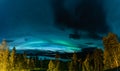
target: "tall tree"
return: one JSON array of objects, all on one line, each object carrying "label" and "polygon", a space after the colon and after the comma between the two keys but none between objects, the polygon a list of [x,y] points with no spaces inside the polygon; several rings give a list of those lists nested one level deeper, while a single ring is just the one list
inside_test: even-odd
[{"label": "tall tree", "polygon": [[55,68],[55,66],[52,60],[49,61],[49,62],[47,71],[53,71]]},{"label": "tall tree", "polygon": [[10,53],[8,48],[4,51],[3,62],[3,67],[4,71],[9,71],[10,69],[9,56],[10,54],[8,53]]},{"label": "tall tree", "polygon": [[13,70],[16,68],[16,49],[17,48],[13,47],[10,58],[10,63],[12,71]]},{"label": "tall tree", "polygon": [[94,61],[93,60],[94,64],[94,71],[103,71],[103,51],[100,49],[95,49],[94,53],[93,54],[93,59]]},{"label": "tall tree", "polygon": [[84,61],[83,60],[82,67],[82,71],[92,71],[92,67],[90,65],[90,59],[91,61],[89,53]]},{"label": "tall tree", "polygon": [[60,55],[57,53],[56,52],[55,59],[55,67],[54,71],[60,71],[61,67],[60,69],[60,60],[59,62]]},{"label": "tall tree", "polygon": [[69,65],[69,71],[78,71],[78,66],[77,57],[76,53],[73,53],[72,60]]},{"label": "tall tree", "polygon": [[119,60],[120,58],[120,44],[119,43],[116,35],[112,33],[109,33],[108,36],[103,38],[104,50],[104,68],[105,70],[115,68],[119,66],[120,66]]},{"label": "tall tree", "polygon": [[69,68],[68,66],[69,70],[69,71],[73,71],[73,64],[72,60],[69,64]]},{"label": "tall tree", "polygon": [[5,71],[8,71],[9,69],[9,52],[10,54],[9,50],[6,40],[3,40],[0,47],[1,49],[0,53],[1,51],[0,56],[0,60],[1,58],[0,63],[1,63],[0,66],[1,64],[1,69]]}]

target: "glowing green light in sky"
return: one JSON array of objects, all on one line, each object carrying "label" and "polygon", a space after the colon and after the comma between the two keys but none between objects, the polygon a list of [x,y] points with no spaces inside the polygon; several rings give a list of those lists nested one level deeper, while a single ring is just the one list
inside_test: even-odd
[{"label": "glowing green light in sky", "polygon": [[72,44],[72,43],[61,40],[51,40],[53,44],[54,43],[59,44],[67,46],[76,46]]},{"label": "glowing green light in sky", "polygon": [[74,45],[64,41],[59,40],[61,41],[51,41],[53,42],[47,41],[36,41],[28,42],[24,44],[22,44],[18,46],[17,45],[17,49],[31,49],[44,50],[57,51],[70,52],[75,52],[80,51],[80,48],[75,47]]}]

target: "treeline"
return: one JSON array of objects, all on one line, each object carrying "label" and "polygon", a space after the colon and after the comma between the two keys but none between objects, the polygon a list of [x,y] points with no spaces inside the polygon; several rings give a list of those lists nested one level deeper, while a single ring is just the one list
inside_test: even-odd
[{"label": "treeline", "polygon": [[12,52],[10,52],[6,42],[7,41],[3,40],[1,45],[0,46],[0,71],[15,71],[13,70],[18,71],[24,70],[28,68],[28,63],[30,63],[30,61],[28,61],[26,54],[16,54],[16,51],[15,46],[12,50]]},{"label": "treeline", "polygon": [[[103,37],[102,41],[103,39],[104,50],[97,48],[93,50],[93,51],[89,53],[89,52],[83,57],[78,57],[81,55],[77,55],[75,52],[73,55],[70,62],[67,63],[65,71],[116,71],[120,71],[120,43],[119,43],[117,35],[113,34],[114,33],[109,33],[108,36]],[[57,63],[57,66],[54,61],[50,61],[48,67],[48,71],[63,71],[65,70],[61,70],[62,68],[60,66],[60,62]],[[83,53],[82,55],[84,55]]]},{"label": "treeline", "polygon": [[[120,44],[118,40],[118,38],[115,34],[111,33],[109,33],[108,36],[103,37],[103,40],[104,50],[97,48],[93,50],[89,54],[89,52],[85,54],[87,55],[82,54],[82,55],[75,53],[74,52],[72,57],[71,55],[71,61],[65,62],[59,60],[60,56],[61,55],[57,54],[55,56],[55,60],[41,60],[37,57],[39,56],[29,57],[29,59],[25,53],[21,54],[17,54],[16,51],[15,47],[13,48],[11,52],[10,52],[6,42],[7,41],[3,40],[1,45],[0,46],[0,71],[30,71],[34,70],[45,71],[120,71],[119,66],[120,68]],[[81,56],[83,55],[84,57]]]}]

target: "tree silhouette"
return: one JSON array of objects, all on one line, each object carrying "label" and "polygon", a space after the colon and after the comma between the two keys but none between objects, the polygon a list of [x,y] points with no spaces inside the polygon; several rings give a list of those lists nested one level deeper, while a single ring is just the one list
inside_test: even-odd
[{"label": "tree silhouette", "polygon": [[72,60],[69,64],[69,68],[68,66],[69,70],[69,71],[73,71],[73,64]]},{"label": "tree silhouette", "polygon": [[93,71],[93,69],[91,65],[90,67],[90,62],[91,58],[90,60],[90,55],[88,54],[82,65],[82,71]]},{"label": "tree silhouette", "polygon": [[10,70],[10,66],[9,57],[10,53],[8,48],[7,48],[4,53],[3,60],[3,67],[4,71],[9,71]]},{"label": "tree silhouette", "polygon": [[10,57],[10,62],[11,68],[13,71],[16,67],[16,49],[17,48],[13,47]]},{"label": "tree silhouette", "polygon": [[55,66],[52,60],[49,61],[49,62],[47,71],[53,71],[55,67]]},{"label": "tree silhouette", "polygon": [[120,55],[120,45],[119,47],[120,44],[119,43],[116,35],[112,33],[109,33],[108,36],[103,38],[104,50],[104,68],[105,70],[115,68],[119,66],[120,66],[120,62],[119,61],[120,57],[119,53]]},{"label": "tree silhouette", "polygon": [[10,67],[9,62],[9,52],[10,54],[9,50],[6,40],[3,40],[1,46],[0,45],[1,49],[1,57],[0,55],[1,59],[0,61],[1,63],[1,69],[3,69],[5,71],[9,70]]},{"label": "tree silhouette", "polygon": [[103,65],[103,51],[100,49],[95,49],[94,54],[93,52],[93,56],[94,62],[93,60],[94,64],[94,71],[103,71],[104,66]]},{"label": "tree silhouette", "polygon": [[77,59],[78,61],[76,53],[73,53],[72,60],[69,65],[69,71],[78,71],[78,64]]}]

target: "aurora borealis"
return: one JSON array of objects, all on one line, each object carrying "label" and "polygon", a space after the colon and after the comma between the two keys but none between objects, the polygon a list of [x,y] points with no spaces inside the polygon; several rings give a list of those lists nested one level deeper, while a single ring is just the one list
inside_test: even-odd
[{"label": "aurora borealis", "polygon": [[57,52],[55,51],[62,52],[72,52],[77,51],[75,52],[80,51],[80,48],[76,48],[78,47],[73,45],[72,47],[71,44],[67,45],[69,44],[59,43],[55,42],[55,44],[53,41],[53,43],[46,41],[33,41],[31,42],[26,43],[19,45],[21,46],[17,46],[18,51],[19,50],[24,49],[28,50],[26,49],[30,50],[29,49],[33,50],[37,50],[50,51]]},{"label": "aurora borealis", "polygon": [[[106,35],[108,32],[112,32],[118,34],[116,35],[120,36],[119,29],[120,23],[119,19],[120,13],[119,8],[120,10],[119,0],[113,0],[115,1],[109,0],[90,0],[92,1],[86,0],[33,0],[6,0],[0,0],[0,40],[5,39],[7,40],[10,47],[11,48],[15,46],[17,50],[18,49],[22,49],[26,50],[29,49],[46,50],[64,52],[76,52],[81,50],[82,48],[93,47],[103,48],[102,37]],[[81,37],[78,39],[70,38],[70,34],[75,35],[73,34],[77,34]]]}]

